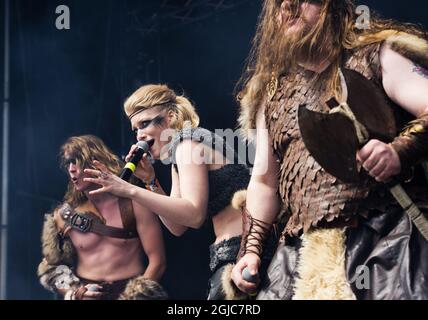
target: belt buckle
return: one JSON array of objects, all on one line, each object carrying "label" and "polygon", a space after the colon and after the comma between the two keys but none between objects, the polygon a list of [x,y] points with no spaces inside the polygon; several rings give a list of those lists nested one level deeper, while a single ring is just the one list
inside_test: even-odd
[{"label": "belt buckle", "polygon": [[75,214],[72,218],[70,224],[73,228],[75,228],[84,233],[88,232],[91,226],[92,220],[92,219],[82,216],[78,214]]}]

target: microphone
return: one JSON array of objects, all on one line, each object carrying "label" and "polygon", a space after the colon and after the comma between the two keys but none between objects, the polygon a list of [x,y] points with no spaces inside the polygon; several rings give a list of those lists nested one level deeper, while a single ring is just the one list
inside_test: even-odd
[{"label": "microphone", "polygon": [[248,267],[247,267],[243,270],[242,275],[243,279],[248,282],[255,283],[257,283],[259,279],[259,275],[258,274],[252,275],[250,272]]},{"label": "microphone", "polygon": [[135,171],[138,164],[141,159],[145,153],[147,153],[149,149],[150,148],[148,143],[144,141],[140,141],[137,143],[137,147],[134,154],[130,160],[125,166],[122,170],[121,175],[120,173],[120,178],[126,181],[130,180],[129,179]]}]

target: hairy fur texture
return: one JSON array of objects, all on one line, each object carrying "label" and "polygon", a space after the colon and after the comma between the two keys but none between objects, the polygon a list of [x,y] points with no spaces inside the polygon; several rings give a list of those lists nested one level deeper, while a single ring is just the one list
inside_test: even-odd
[{"label": "hairy fur texture", "polygon": [[237,210],[241,210],[245,207],[246,203],[246,199],[247,191],[245,190],[241,190],[236,192],[235,192],[231,202],[233,208]]},{"label": "hairy fur texture", "polygon": [[[54,292],[58,289],[57,285],[75,284],[79,282],[77,278],[72,273],[70,268],[73,264],[75,260],[75,251],[70,239],[63,239],[60,242],[60,237],[58,234],[58,230],[53,213],[49,214],[46,214],[42,233],[42,249],[43,259],[38,267],[37,274],[43,287],[48,290]],[[67,272],[63,272],[67,269]]]},{"label": "hairy fur texture", "polygon": [[42,260],[38,266],[37,273],[37,274],[39,277],[49,272],[57,266],[51,265],[49,264],[46,259],[42,259]]},{"label": "hairy fur texture", "polygon": [[386,43],[391,46],[392,49],[397,52],[416,63],[428,69],[428,42],[416,36],[400,32],[394,35],[393,35],[386,40]]},{"label": "hairy fur texture", "polygon": [[142,276],[139,276],[130,280],[127,285],[123,293],[120,295],[119,300],[164,300],[168,299],[167,293],[164,290],[160,284],[152,280],[147,279]]},{"label": "hairy fur texture", "polygon": [[381,42],[383,41],[387,45],[393,50],[417,64],[421,65],[425,68],[428,68],[428,42],[424,39],[416,35],[410,34],[405,32],[394,30],[383,30],[383,31],[365,36],[361,36],[359,39],[361,42],[369,44]]},{"label": "hairy fur texture", "polygon": [[46,289],[52,292],[57,292],[60,290],[69,290],[73,287],[77,287],[80,283],[80,279],[75,275],[70,267],[66,265],[58,265],[60,266],[53,265],[49,265],[45,259],[43,259],[38,268],[38,275],[40,279],[40,284]]},{"label": "hairy fur texture", "polygon": [[234,264],[230,263],[225,268],[223,272],[221,277],[222,289],[225,296],[225,300],[245,300],[247,297],[247,295],[241,292],[235,285],[231,277],[232,270],[234,266]]},{"label": "hairy fur texture", "polygon": [[38,267],[37,274],[40,279],[40,283],[46,290],[54,292],[54,287],[53,289],[50,279],[51,281],[51,276],[50,276],[55,270],[56,266],[52,265],[49,265],[45,258],[43,259],[39,265]]},{"label": "hairy fur texture", "polygon": [[336,229],[317,229],[304,234],[303,239],[302,246],[299,252],[298,272],[299,276],[295,284],[295,292],[293,300],[354,300],[356,299],[347,280],[345,272],[345,229]]},{"label": "hairy fur texture", "polygon": [[75,255],[75,251],[69,239],[63,239],[62,247],[61,245],[60,238],[58,234],[58,230],[54,219],[53,214],[46,214],[42,234],[42,253],[45,258],[49,264],[54,265],[64,264],[68,265],[72,265],[74,261]]}]

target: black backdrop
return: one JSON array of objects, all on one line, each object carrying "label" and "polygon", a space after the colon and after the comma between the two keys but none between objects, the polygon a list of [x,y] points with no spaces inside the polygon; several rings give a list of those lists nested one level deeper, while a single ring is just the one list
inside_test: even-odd
[{"label": "black backdrop", "polygon": [[[166,83],[192,98],[201,117],[201,125],[209,129],[222,128],[236,128],[237,106],[233,98],[233,90],[249,50],[261,2],[254,0],[219,1],[207,0],[180,1],[152,0],[135,1],[103,0],[11,0],[11,53],[10,194],[7,299],[48,299],[53,297],[38,284],[36,269],[41,257],[40,234],[44,214],[61,200],[68,178],[58,169],[57,154],[59,146],[70,136],[90,133],[99,136],[118,154],[124,155],[133,141],[128,122],[122,113],[122,104],[126,97],[143,83]],[[163,282],[172,297],[177,299],[204,298],[208,268],[208,245],[212,238],[212,228],[208,224],[200,230],[188,232],[183,238],[175,238],[165,231],[168,266]],[[362,2],[383,15],[405,21],[420,23],[428,27],[428,6],[425,0],[400,1],[368,0]],[[71,29],[62,31],[55,29],[56,7],[63,4],[69,6],[71,13]],[[168,168],[157,167],[161,183],[169,188]],[[1,58],[3,62],[3,35],[1,34]],[[1,18],[5,8],[1,0]]]}]

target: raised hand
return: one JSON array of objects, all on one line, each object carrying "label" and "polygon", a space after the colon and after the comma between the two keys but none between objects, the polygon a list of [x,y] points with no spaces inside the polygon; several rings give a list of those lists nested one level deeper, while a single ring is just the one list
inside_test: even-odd
[{"label": "raised hand", "polygon": [[92,169],[85,169],[84,172],[94,177],[92,178],[88,177],[83,179],[84,181],[93,183],[101,186],[101,188],[94,190],[90,191],[89,194],[93,195],[105,193],[110,193],[119,197],[129,198],[131,191],[134,186],[131,184],[123,180],[114,174],[108,171],[107,168],[98,161],[94,160],[93,163],[98,170]]},{"label": "raised hand", "polygon": [[251,275],[255,277],[258,273],[259,268],[260,264],[260,258],[256,254],[252,253],[248,253],[242,257],[234,267],[232,271],[232,279],[236,286],[243,292],[250,294],[254,294],[257,290],[258,284],[259,286],[259,281],[255,282],[249,282],[243,279],[242,275],[245,268],[247,268]]}]

